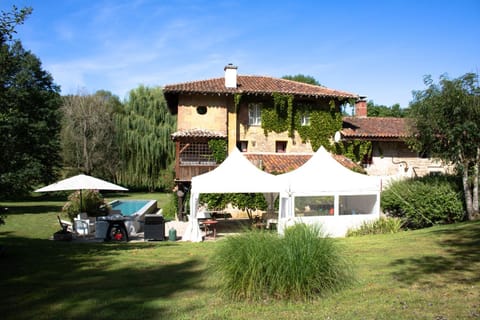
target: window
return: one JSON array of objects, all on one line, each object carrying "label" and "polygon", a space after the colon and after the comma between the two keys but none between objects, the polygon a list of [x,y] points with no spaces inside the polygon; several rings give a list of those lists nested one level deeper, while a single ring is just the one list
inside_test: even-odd
[{"label": "window", "polygon": [[295,216],[334,216],[334,196],[298,196],[294,198],[295,210]]},{"label": "window", "polygon": [[307,111],[305,111],[301,116],[301,125],[304,126],[310,125],[310,113]]},{"label": "window", "polygon": [[377,201],[377,195],[343,195],[339,197],[339,215],[350,215],[367,214],[371,214],[374,212]]},{"label": "window", "polygon": [[284,153],[286,152],[287,142],[288,141],[276,141],[275,149],[277,153]]},{"label": "window", "polygon": [[237,148],[242,152],[247,152],[248,148],[248,141],[238,141],[237,144]]},{"label": "window", "polygon": [[259,126],[261,125],[261,104],[259,103],[251,103],[253,104],[249,104],[249,120],[248,124],[250,125]]}]

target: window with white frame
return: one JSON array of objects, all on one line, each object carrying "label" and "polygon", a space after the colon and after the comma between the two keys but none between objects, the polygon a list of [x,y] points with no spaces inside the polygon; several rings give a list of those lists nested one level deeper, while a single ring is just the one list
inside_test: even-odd
[{"label": "window with white frame", "polygon": [[248,124],[250,125],[259,126],[261,125],[261,103],[253,103],[249,104],[249,120]]},{"label": "window with white frame", "polygon": [[302,126],[306,126],[310,125],[310,115],[309,111],[304,111],[301,115],[301,124]]}]

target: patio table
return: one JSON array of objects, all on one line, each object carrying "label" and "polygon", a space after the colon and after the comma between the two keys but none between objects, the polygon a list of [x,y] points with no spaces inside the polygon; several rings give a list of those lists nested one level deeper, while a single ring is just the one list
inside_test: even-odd
[{"label": "patio table", "polygon": [[215,220],[204,220],[203,223],[205,230],[205,238],[207,238],[209,233],[209,232],[213,233],[213,239],[217,238],[216,237],[216,224],[219,222]]}]

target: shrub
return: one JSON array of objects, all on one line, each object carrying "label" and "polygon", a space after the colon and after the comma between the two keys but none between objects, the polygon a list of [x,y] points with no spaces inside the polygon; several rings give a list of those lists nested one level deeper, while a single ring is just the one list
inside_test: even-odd
[{"label": "shrub", "polygon": [[347,237],[356,236],[375,234],[379,234],[396,233],[401,231],[403,223],[400,218],[388,217],[383,217],[373,221],[368,221],[363,223],[359,228],[353,229],[348,230]]},{"label": "shrub", "polygon": [[67,214],[72,222],[79,212],[86,212],[88,216],[99,216],[108,214],[107,209],[108,211],[107,205],[102,195],[98,191],[94,190],[82,190],[81,197],[82,203],[80,207],[80,191],[76,191],[69,195],[68,199],[69,201],[63,206],[62,211]]},{"label": "shrub", "polygon": [[169,219],[176,219],[176,215],[178,210],[178,197],[176,193],[172,193],[169,198],[169,201],[163,206],[162,211],[164,218]]},{"label": "shrub", "polygon": [[461,188],[456,177],[448,176],[427,176],[429,177],[418,178],[394,182],[388,189],[382,192],[381,203],[383,211],[390,216],[397,217],[403,219],[406,227],[414,229],[427,227],[438,224],[447,224],[462,221],[464,217],[464,205]]},{"label": "shrub", "polygon": [[305,300],[334,291],[339,290],[351,283],[353,279],[351,266],[336,240],[324,236],[318,226],[308,226],[304,224],[297,224],[285,230],[285,234],[282,238],[278,234],[262,231],[247,231],[237,236],[228,237],[225,241],[221,243],[212,261],[213,270],[219,274],[221,292],[232,299],[237,300],[284,299]]}]

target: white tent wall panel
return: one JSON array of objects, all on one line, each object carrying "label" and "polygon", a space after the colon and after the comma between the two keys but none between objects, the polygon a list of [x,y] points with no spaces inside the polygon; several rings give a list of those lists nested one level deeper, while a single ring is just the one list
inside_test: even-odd
[{"label": "white tent wall panel", "polygon": [[319,225],[325,234],[332,237],[344,237],[349,229],[354,229],[360,227],[363,223],[377,220],[379,215],[373,214],[365,214],[363,215],[354,215],[332,216],[323,216],[301,217],[292,217],[279,219],[278,226],[278,234],[284,235],[285,229],[297,223],[304,223],[310,225]]},{"label": "white tent wall panel", "polygon": [[[334,211],[333,215],[319,216],[321,215],[309,216],[296,216],[295,211],[295,197],[287,194],[282,194],[280,201],[278,228],[278,233],[283,235],[286,228],[296,223],[303,223],[311,225],[315,224],[321,226],[325,234],[334,237],[344,237],[349,229],[355,229],[359,227],[363,224],[369,222],[379,219],[380,215],[380,191],[374,194],[356,195],[334,195]],[[353,209],[356,213],[351,213]],[[342,204],[347,207],[342,207]]]}]

